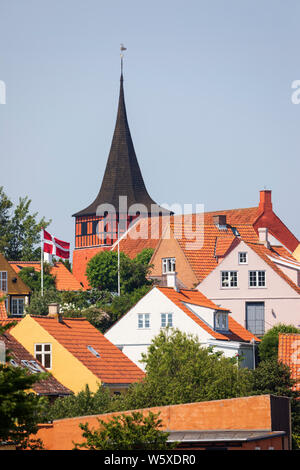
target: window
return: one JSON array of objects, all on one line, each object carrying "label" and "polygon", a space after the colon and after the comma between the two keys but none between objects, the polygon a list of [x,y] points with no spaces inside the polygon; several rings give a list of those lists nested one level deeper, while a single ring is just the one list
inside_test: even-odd
[{"label": "window", "polygon": [[222,288],[237,287],[237,279],[238,275],[237,271],[222,271],[221,274],[221,284]]},{"label": "window", "polygon": [[11,315],[20,316],[22,316],[24,313],[24,298],[12,298],[11,303]]},{"label": "window", "polygon": [[7,292],[7,272],[5,271],[0,271],[0,288],[3,292]]},{"label": "window", "polygon": [[52,349],[51,344],[47,344],[43,343],[41,344],[35,344],[35,358],[47,369],[51,369],[52,365]]},{"label": "window", "polygon": [[150,314],[138,314],[138,327],[139,329],[146,328],[150,328]]},{"label": "window", "polygon": [[265,271],[249,271],[249,287],[265,287],[266,285],[266,280]]},{"label": "window", "polygon": [[246,329],[252,333],[257,336],[262,336],[265,331],[265,311],[264,302],[246,302]]},{"label": "window", "polygon": [[92,346],[88,345],[87,348],[92,354],[99,358],[101,357],[100,355]]},{"label": "window", "polygon": [[173,314],[171,313],[162,313],[161,316],[161,327],[164,328],[168,326],[171,327],[173,326]]},{"label": "window", "polygon": [[87,234],[87,222],[82,222],[81,225],[81,234],[82,236],[86,236]]},{"label": "window", "polygon": [[215,330],[219,330],[228,331],[228,314],[223,312],[216,312],[214,316],[214,328]]},{"label": "window", "polygon": [[239,252],[238,257],[239,255],[239,264],[247,264],[248,262],[248,256],[247,252]]},{"label": "window", "polygon": [[163,258],[162,261],[162,273],[164,274],[168,273],[175,272],[176,265],[175,261],[177,260],[174,258]]}]

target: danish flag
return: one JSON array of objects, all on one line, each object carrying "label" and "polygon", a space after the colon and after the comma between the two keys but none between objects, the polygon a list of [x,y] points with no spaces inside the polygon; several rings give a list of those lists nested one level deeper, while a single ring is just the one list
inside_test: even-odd
[{"label": "danish flag", "polygon": [[43,228],[43,251],[47,253],[52,254],[64,259],[68,259],[70,256],[70,243],[62,241],[53,236],[45,230]]}]

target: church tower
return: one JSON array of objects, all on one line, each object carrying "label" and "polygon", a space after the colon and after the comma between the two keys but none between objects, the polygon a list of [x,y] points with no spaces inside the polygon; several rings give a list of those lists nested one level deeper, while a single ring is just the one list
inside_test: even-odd
[{"label": "church tower", "polygon": [[[86,208],[74,214],[75,220],[75,249],[73,253],[73,272],[76,278],[86,286],[85,268],[88,260],[101,250],[109,249],[128,228],[135,218],[140,216],[149,217],[153,214],[158,215],[170,215],[169,211],[157,205],[149,195],[144,182],[135,152],[128,123],[124,95],[123,72],[121,67],[120,89],[117,116],[113,137],[104,175],[99,192],[95,200]],[[133,211],[128,209],[133,208],[138,204],[143,210]],[[120,203],[120,196],[125,205]],[[107,208],[112,207],[111,211]]]}]

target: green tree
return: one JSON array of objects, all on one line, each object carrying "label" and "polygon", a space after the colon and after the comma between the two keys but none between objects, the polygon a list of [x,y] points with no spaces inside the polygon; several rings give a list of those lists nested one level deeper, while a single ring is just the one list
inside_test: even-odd
[{"label": "green tree", "polygon": [[95,393],[91,392],[88,385],[86,385],[85,389],[76,394],[56,399],[54,403],[49,406],[48,412],[45,418],[46,421],[71,417],[84,416],[104,413],[110,410],[111,399],[109,390],[103,386],[99,386],[98,390]]},{"label": "green tree", "polygon": [[169,434],[161,430],[162,422],[159,418],[159,414],[155,414],[151,412],[146,416],[139,412],[132,412],[131,414],[115,416],[108,422],[99,419],[99,429],[93,430],[89,429],[88,423],[79,425],[83,432],[83,436],[86,440],[81,444],[75,444],[75,449],[85,448],[91,450],[166,450],[175,446],[167,443]]},{"label": "green tree", "polygon": [[3,186],[0,186],[0,253],[4,253],[7,246],[11,237],[9,226],[10,220],[10,210],[13,204],[4,192]]},{"label": "green tree", "polygon": [[[0,441],[7,441],[16,443],[19,448],[41,448],[41,442],[30,437],[38,432],[38,424],[41,420],[41,417],[45,410],[46,403],[45,399],[29,391],[35,383],[40,380],[46,378],[48,374],[30,374],[21,367],[14,367],[8,363],[4,364],[0,364]],[[0,327],[0,334],[2,334],[12,325],[10,324],[5,327]]]},{"label": "green tree", "polygon": [[[39,292],[41,289],[41,272],[34,269],[34,267],[23,267],[19,272],[19,276],[30,289],[34,292]],[[43,263],[43,284],[45,290],[51,289],[55,289],[55,277],[51,273],[51,266],[47,263]]]},{"label": "green tree", "polygon": [[31,201],[28,197],[20,198],[18,204],[12,212],[13,204],[4,191],[2,185],[0,188],[0,251],[4,254],[7,259],[16,261],[25,260],[40,260],[40,234],[42,227],[46,227],[51,223],[43,218],[37,220],[38,213],[30,213],[30,207]]},{"label": "green tree", "polygon": [[[101,290],[107,290],[111,292],[117,292],[118,288],[118,253],[114,251],[104,251],[96,254],[88,263],[86,273],[89,283],[92,287]],[[120,277],[121,293],[129,293],[145,285],[149,285],[152,283],[146,278],[149,271],[149,266],[145,262],[144,257],[140,263],[138,260],[132,260],[122,252],[120,254]]]},{"label": "green tree", "polygon": [[260,343],[258,347],[259,351],[259,356],[260,360],[265,361],[263,360],[273,359],[277,360],[278,356],[278,351],[279,333],[300,333],[300,329],[297,328],[292,325],[287,325],[279,323],[265,333],[265,334],[262,338]]},{"label": "green tree", "polygon": [[235,359],[225,358],[222,354],[213,352],[212,348],[204,348],[193,335],[188,335],[177,330],[166,329],[161,331],[152,341],[147,354],[143,356],[143,360],[146,364],[146,377],[142,382],[132,385],[126,394],[120,397],[114,404],[114,409],[119,410],[134,409],[155,406],[213,400],[229,398],[247,395],[252,389],[252,379],[251,372],[247,369],[239,369]]},{"label": "green tree", "polygon": [[48,307],[50,303],[60,303],[61,299],[60,292],[53,288],[44,291],[43,296],[42,296],[40,291],[34,291],[31,297],[30,304],[26,305],[25,310],[26,314],[35,315],[48,315]]},{"label": "green tree", "polygon": [[288,397],[291,399],[291,407],[292,429],[293,434],[295,437],[295,442],[300,436],[300,394],[294,389],[295,381],[291,379],[290,370],[288,366],[280,362],[275,358],[272,357],[259,363],[259,365],[256,369],[252,371],[253,379],[253,388],[251,394],[254,395],[273,394],[272,395]]}]

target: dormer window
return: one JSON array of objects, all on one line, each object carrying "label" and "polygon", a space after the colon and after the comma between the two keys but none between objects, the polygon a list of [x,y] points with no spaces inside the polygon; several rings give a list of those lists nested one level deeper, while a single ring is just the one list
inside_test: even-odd
[{"label": "dormer window", "polygon": [[163,258],[162,261],[162,273],[165,274],[175,272],[176,268],[176,259],[174,258]]},{"label": "dormer window", "polygon": [[218,331],[228,331],[228,314],[225,312],[216,312],[214,316],[214,329]]}]

